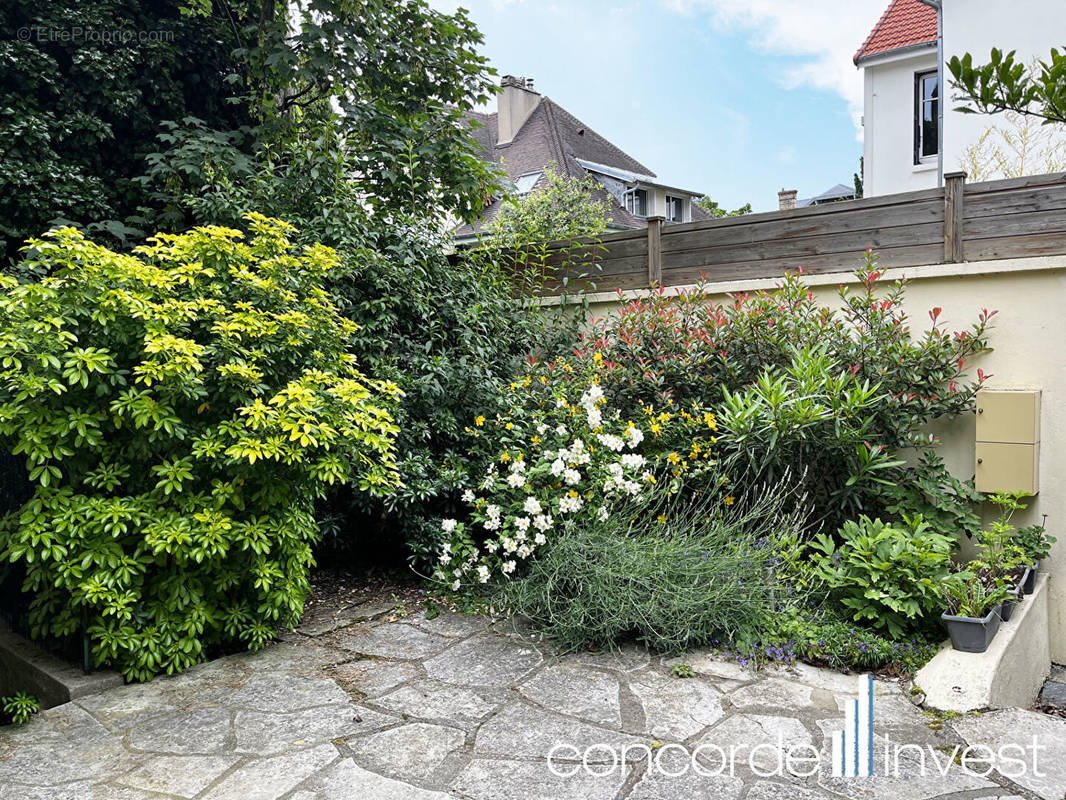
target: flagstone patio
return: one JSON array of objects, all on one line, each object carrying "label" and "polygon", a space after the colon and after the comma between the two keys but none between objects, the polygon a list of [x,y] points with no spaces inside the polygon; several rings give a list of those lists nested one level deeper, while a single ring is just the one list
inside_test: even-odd
[{"label": "flagstone patio", "polygon": [[[307,620],[302,631],[261,652],[225,657],[176,676],[110,690],[44,712],[24,727],[0,730],[0,798],[7,800],[146,800],[161,798],[335,800],[630,800],[882,798],[1041,798],[1062,800],[1066,787],[1066,720],[1020,709],[942,720],[923,714],[896,683],[876,682],[875,764],[881,772],[883,741],[932,747],[924,776],[913,750],[902,757],[899,778],[832,779],[826,770],[829,736],[843,726],[843,701],[856,692],[856,678],[806,666],[757,672],[703,652],[667,661],[632,647],[620,653],[557,654],[511,621],[447,613],[430,620],[421,612],[398,618],[388,603],[371,602]],[[953,747],[969,743],[1029,745],[1035,735],[1042,746],[1037,774],[977,777],[953,762]],[[778,777],[776,769],[781,750],[805,744],[820,755],[822,768],[808,778]],[[751,755],[717,774],[713,745]],[[703,744],[700,773],[687,755]],[[556,752],[554,775],[546,759],[560,743],[574,748]],[[671,667],[684,663],[695,674],[677,678]],[[611,769],[616,752],[627,759]],[[587,755],[587,770],[574,756]],[[1005,760],[1003,774],[1016,773]]]}]

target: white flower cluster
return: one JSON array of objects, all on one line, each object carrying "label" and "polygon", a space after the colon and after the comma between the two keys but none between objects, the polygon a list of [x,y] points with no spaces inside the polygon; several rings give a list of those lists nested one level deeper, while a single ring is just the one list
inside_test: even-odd
[{"label": "white flower cluster", "polygon": [[473,520],[490,535],[479,546],[467,525],[446,518],[440,525],[448,539],[441,547],[436,575],[458,589],[463,581],[487,584],[495,575],[511,576],[521,562],[547,543],[557,525],[574,525],[592,517],[604,521],[609,519],[612,495],[639,496],[652,482],[645,457],[637,451],[646,435],[634,423],[619,423],[618,416],[606,407],[603,390],[593,383],[580,395],[579,408],[584,414],[572,417],[572,407],[561,397],[529,431],[537,431],[533,442],[544,440],[542,451],[531,445],[523,457],[522,450],[510,446],[501,461],[510,467],[490,466],[479,485],[481,493],[468,488],[462,494],[462,500],[473,508]]}]

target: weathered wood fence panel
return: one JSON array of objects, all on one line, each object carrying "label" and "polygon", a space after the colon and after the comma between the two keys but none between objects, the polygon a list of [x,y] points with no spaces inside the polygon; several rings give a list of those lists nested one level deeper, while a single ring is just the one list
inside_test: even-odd
[{"label": "weathered wood fence panel", "polygon": [[569,286],[591,283],[598,291],[693,284],[702,277],[714,281],[775,277],[800,266],[811,273],[849,271],[861,265],[863,250],[872,246],[885,268],[1066,253],[1066,173],[973,184],[966,184],[964,172],[945,175],[945,187],[796,209],[666,226],[660,218],[650,219],[648,229],[604,235],[597,243],[555,243],[549,264],[580,264],[568,272]]}]

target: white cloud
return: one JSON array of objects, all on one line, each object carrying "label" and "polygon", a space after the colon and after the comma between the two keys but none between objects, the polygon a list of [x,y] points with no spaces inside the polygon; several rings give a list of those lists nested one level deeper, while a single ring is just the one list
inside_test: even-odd
[{"label": "white cloud", "polygon": [[853,65],[852,57],[888,5],[888,0],[722,0],[662,0],[663,5],[670,10],[687,15],[708,15],[712,24],[720,30],[737,30],[750,32],[752,46],[769,54],[794,58],[797,63],[784,67],[781,79],[783,85],[790,88],[805,86],[835,93],[847,101],[849,109],[857,125],[862,112],[863,92],[861,72]]}]

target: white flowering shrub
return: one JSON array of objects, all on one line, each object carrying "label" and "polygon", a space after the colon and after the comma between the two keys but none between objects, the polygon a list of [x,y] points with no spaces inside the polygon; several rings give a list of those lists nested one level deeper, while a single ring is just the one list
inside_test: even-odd
[{"label": "white flowering shrub", "polygon": [[607,405],[602,389],[595,383],[560,385],[528,376],[511,385],[513,405],[509,414],[490,422],[479,415],[473,430],[490,465],[462,495],[471,512],[465,521],[449,519],[442,521],[443,540],[434,577],[457,591],[465,586],[510,578],[521,564],[560,533],[593,518],[606,521],[619,501],[639,502],[650,492],[678,492],[688,480],[706,481],[723,494],[722,502],[732,503],[712,457],[716,421],[712,415],[699,409],[656,413],[655,409],[644,407],[641,420],[627,420]]}]

